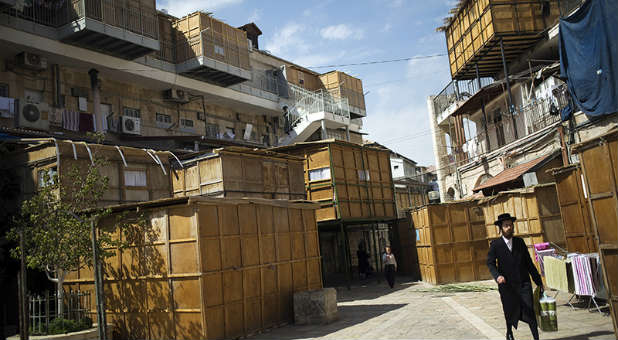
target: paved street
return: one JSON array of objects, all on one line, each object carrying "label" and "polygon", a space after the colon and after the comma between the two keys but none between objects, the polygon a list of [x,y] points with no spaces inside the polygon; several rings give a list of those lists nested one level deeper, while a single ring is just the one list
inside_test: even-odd
[{"label": "paved street", "polygon": [[[377,284],[375,280],[363,285],[353,285],[352,289],[338,288],[338,306],[340,319],[328,325],[308,326],[289,325],[254,336],[252,339],[435,339],[504,339],[505,327],[498,292],[494,290],[483,292],[446,292],[436,291],[435,287],[421,282],[407,282],[402,278],[393,291],[383,282]],[[541,332],[540,339],[615,339],[610,317],[594,312],[589,312],[584,304],[573,311],[566,303],[570,296],[561,293],[557,296],[559,332]],[[520,322],[520,328],[514,332],[515,339],[531,339],[528,325]],[[470,284],[477,286],[492,287],[494,281],[483,281]]]}]

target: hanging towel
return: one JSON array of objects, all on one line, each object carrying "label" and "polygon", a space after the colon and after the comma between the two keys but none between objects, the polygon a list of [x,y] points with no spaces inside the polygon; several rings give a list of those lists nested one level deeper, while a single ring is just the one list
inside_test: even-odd
[{"label": "hanging towel", "polygon": [[64,111],[62,115],[63,126],[63,130],[64,129],[72,131],[78,131],[79,129],[79,122],[80,116],[78,112],[72,111]]},{"label": "hanging towel", "polygon": [[94,128],[94,122],[93,115],[88,113],[80,113],[79,116],[79,131],[82,132],[91,132],[95,131]]},{"label": "hanging towel", "polygon": [[544,270],[544,259],[549,256],[555,256],[556,254],[556,250],[552,248],[551,249],[541,250],[537,251],[538,260],[539,266],[543,276]]},{"label": "hanging towel", "polygon": [[545,264],[546,284],[550,288],[565,292],[569,290],[568,286],[567,269],[565,261],[561,259],[555,257],[549,256],[544,257]]}]

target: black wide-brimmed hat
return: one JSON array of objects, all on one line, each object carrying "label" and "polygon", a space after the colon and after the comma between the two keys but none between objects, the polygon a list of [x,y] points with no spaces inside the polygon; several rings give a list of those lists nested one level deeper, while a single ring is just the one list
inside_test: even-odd
[{"label": "black wide-brimmed hat", "polygon": [[503,221],[511,220],[512,222],[516,221],[516,217],[512,216],[508,213],[504,213],[499,215],[497,220],[493,223],[500,228]]}]

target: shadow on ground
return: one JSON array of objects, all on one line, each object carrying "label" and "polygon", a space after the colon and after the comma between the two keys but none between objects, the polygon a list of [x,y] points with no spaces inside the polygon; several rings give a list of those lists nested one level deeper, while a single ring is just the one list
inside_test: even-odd
[{"label": "shadow on ground", "polygon": [[369,300],[378,298],[410,287],[414,285],[423,284],[419,281],[414,282],[412,278],[406,277],[398,277],[393,288],[390,288],[382,277],[377,278],[373,278],[365,280],[356,280],[351,282],[349,291],[345,285],[336,286],[337,294],[337,302],[346,302],[358,300]]},{"label": "shadow on ground", "polygon": [[291,325],[283,328],[273,329],[257,335],[249,339],[282,339],[289,340],[296,339],[317,338],[325,336],[355,325],[359,324],[371,319],[406,306],[406,304],[384,304],[380,305],[364,305],[342,306],[338,306],[338,320],[332,323],[320,326],[312,325]]},{"label": "shadow on ground", "polygon": [[578,340],[597,339],[597,337],[599,337],[609,335],[614,335],[614,333],[610,331],[594,331],[596,332],[592,332],[585,334],[580,334],[572,336],[557,338],[553,339],[556,340]]}]

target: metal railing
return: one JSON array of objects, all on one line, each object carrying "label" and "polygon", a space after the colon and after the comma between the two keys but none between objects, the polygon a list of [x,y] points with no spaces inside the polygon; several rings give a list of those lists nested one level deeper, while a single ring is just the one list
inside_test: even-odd
[{"label": "metal railing", "polygon": [[90,312],[91,304],[92,300],[90,291],[69,291],[64,293],[64,311],[62,315],[59,315],[57,306],[59,298],[55,292],[47,291],[42,295],[31,296],[29,299],[30,324],[32,331],[39,334],[46,333],[49,327],[49,322],[57,318],[62,318],[70,320],[80,321],[86,317]]},{"label": "metal railing", "polygon": [[560,112],[569,102],[569,97],[566,83],[552,90],[553,96],[533,100],[528,104],[520,108],[518,111],[525,115],[527,134],[533,133],[557,122],[561,120]]},{"label": "metal railing", "polygon": [[252,73],[252,77],[251,81],[244,82],[243,84],[268,92],[278,95],[279,93],[279,87],[278,80],[271,74],[267,72],[260,70],[254,70]]},{"label": "metal railing", "polygon": [[482,88],[493,83],[495,79],[488,77],[480,78],[481,87],[479,88],[477,79],[467,80],[453,80],[433,99],[434,103],[435,112],[436,116],[440,114],[450,107],[453,103],[465,100],[471,97],[475,94]]},{"label": "metal railing", "polygon": [[[552,96],[532,100],[525,105],[518,107],[515,112],[515,115],[523,115],[525,130],[520,125],[517,129],[518,140],[539,131],[549,126],[554,125],[561,120],[560,111],[569,104],[569,96],[566,84],[563,84],[552,90]],[[491,131],[489,145],[487,141],[488,139],[483,128],[473,137],[467,140],[461,149],[455,148],[451,159],[442,158],[445,165],[456,165],[454,154],[457,154],[457,165],[461,165],[465,161],[474,159],[516,141],[515,137],[513,124],[509,113],[503,112],[499,114],[502,116],[501,122],[489,124],[486,130]]]},{"label": "metal railing", "polygon": [[314,113],[323,112],[330,113],[343,119],[350,119],[350,113],[348,99],[346,98],[335,98],[327,91],[322,90],[314,91],[310,91],[298,86],[289,83],[290,95],[294,102],[294,106],[288,109],[288,120],[293,128],[294,127],[309,115]]},{"label": "metal railing", "polygon": [[40,24],[57,28],[79,19],[86,17],[106,24],[124,29],[145,36],[158,40],[158,22],[155,8],[145,9],[134,7],[129,1],[117,0],[76,0],[42,1],[32,0],[34,1],[26,1],[22,7],[13,7],[3,11],[9,15]]}]

